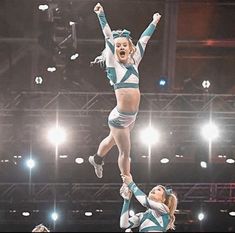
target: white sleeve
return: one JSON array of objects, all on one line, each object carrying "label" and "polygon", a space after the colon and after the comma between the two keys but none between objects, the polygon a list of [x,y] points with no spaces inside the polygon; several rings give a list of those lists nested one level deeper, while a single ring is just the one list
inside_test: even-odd
[{"label": "white sleeve", "polygon": [[135,215],[129,218],[129,212],[130,200],[124,199],[123,205],[121,213],[120,222],[120,228],[125,229],[130,228],[134,228],[140,225],[140,221],[141,213]]}]

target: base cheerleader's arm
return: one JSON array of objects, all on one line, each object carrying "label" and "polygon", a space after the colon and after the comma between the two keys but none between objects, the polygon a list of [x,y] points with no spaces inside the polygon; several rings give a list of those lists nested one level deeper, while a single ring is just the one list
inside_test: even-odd
[{"label": "base cheerleader's arm", "polygon": [[140,219],[141,213],[139,213],[129,218],[129,212],[130,200],[128,200],[124,199],[121,215],[120,220],[120,228],[125,229],[130,228],[134,228],[139,226],[140,224]]},{"label": "base cheerleader's arm", "polygon": [[165,204],[158,202],[150,200],[145,193],[143,193],[133,181],[128,184],[129,189],[133,192],[133,193],[136,198],[140,203],[140,204],[146,208],[156,210],[160,215],[168,213],[169,211]]},{"label": "base cheerleader's arm", "polygon": [[124,229],[133,228],[134,228],[140,225],[140,215],[142,214],[137,214],[133,216],[130,219],[129,216],[130,200],[132,196],[132,194],[130,190],[129,189],[126,184],[123,184],[123,185],[120,190],[120,194],[124,200],[121,213],[120,220],[120,228]]}]

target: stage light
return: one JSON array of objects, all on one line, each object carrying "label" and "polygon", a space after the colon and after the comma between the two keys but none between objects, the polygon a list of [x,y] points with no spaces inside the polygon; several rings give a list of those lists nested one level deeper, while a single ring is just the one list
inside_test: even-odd
[{"label": "stage light", "polygon": [[202,168],[207,168],[207,162],[203,161],[202,162],[201,160],[200,165]]},{"label": "stage light", "polygon": [[70,21],[69,24],[71,26],[75,24],[75,22],[74,21]]},{"label": "stage light", "polygon": [[178,158],[183,158],[185,156],[178,154],[176,154],[175,157]]},{"label": "stage light", "polygon": [[37,210],[33,210],[33,213],[39,213],[41,211]]},{"label": "stage light", "polygon": [[68,155],[59,155],[59,158],[62,159],[67,159],[68,157]]},{"label": "stage light", "polygon": [[55,72],[56,71],[56,67],[54,66],[49,66],[47,69],[48,72]]},{"label": "stage light", "polygon": [[78,210],[72,210],[72,213],[77,214],[81,211]]},{"label": "stage light", "polygon": [[56,212],[54,212],[51,214],[51,218],[53,221],[57,221],[59,216],[58,215]]},{"label": "stage light", "polygon": [[163,158],[159,161],[163,164],[169,163],[169,159],[165,157]]},{"label": "stage light", "polygon": [[24,211],[26,212],[22,212],[22,216],[27,217],[31,216],[30,215],[30,212]]},{"label": "stage light", "polygon": [[208,89],[210,86],[210,81],[206,80],[205,79],[202,83],[202,85],[204,89]]},{"label": "stage light", "polygon": [[160,87],[161,86],[165,86],[167,82],[165,79],[160,79],[159,82]]},{"label": "stage light", "polygon": [[37,85],[41,85],[43,82],[43,78],[41,76],[37,76],[36,78],[35,76],[35,82]]},{"label": "stage light", "polygon": [[175,151],[175,157],[179,158],[183,158],[184,157],[185,151],[186,150],[185,146],[178,146]]},{"label": "stage light", "polygon": [[50,129],[48,133],[48,137],[49,141],[55,145],[58,145],[64,143],[66,139],[66,134],[64,129],[58,126],[57,126],[54,128]]},{"label": "stage light", "polygon": [[0,160],[1,163],[9,163],[11,161],[7,159],[4,160]]},{"label": "stage light", "polygon": [[48,9],[50,7],[46,4],[40,4],[38,7],[39,10],[44,11]]},{"label": "stage light", "polygon": [[229,214],[230,216],[235,217],[235,211],[230,211]]},{"label": "stage light", "polygon": [[96,212],[99,213],[103,213],[103,210],[101,209],[96,209]]},{"label": "stage light", "polygon": [[89,217],[93,215],[93,213],[88,211],[89,212],[85,212],[85,216]]},{"label": "stage light", "polygon": [[158,79],[158,83],[156,84],[161,88],[159,89],[163,89],[167,86],[168,82],[168,81],[167,77],[162,76]]},{"label": "stage light", "polygon": [[213,123],[211,122],[205,125],[201,128],[201,133],[204,138],[209,141],[212,141],[218,138],[219,136],[219,132],[218,127]]},{"label": "stage light", "polygon": [[82,164],[84,161],[84,159],[82,158],[76,158],[75,161],[77,164]]},{"label": "stage light", "polygon": [[72,60],[76,60],[79,56],[79,54],[77,53],[75,53],[71,55],[70,59]]},{"label": "stage light", "polygon": [[14,210],[9,210],[9,213],[17,213],[17,210],[16,210],[12,209]]},{"label": "stage light", "polygon": [[204,212],[203,214],[202,212],[198,214],[198,220],[201,221],[205,218]]},{"label": "stage light", "polygon": [[235,160],[232,158],[228,158],[227,160],[226,158],[226,163],[231,164],[235,163]]},{"label": "stage light", "polygon": [[26,164],[29,169],[31,169],[35,167],[35,161],[32,159],[30,159],[26,161]]},{"label": "stage light", "polygon": [[153,127],[149,126],[149,127],[142,131],[141,134],[141,138],[142,142],[146,144],[147,145],[152,145],[158,142],[160,137],[160,136],[157,130],[156,131]]}]

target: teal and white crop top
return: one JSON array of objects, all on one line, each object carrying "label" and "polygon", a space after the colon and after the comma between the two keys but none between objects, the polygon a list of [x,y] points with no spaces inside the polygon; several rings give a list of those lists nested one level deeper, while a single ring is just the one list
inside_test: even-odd
[{"label": "teal and white crop top", "polygon": [[113,35],[111,30],[107,22],[104,12],[97,15],[104,34],[106,44],[105,48],[106,52],[105,57],[106,61],[106,68],[107,76],[110,81],[110,83],[114,88],[114,90],[121,88],[139,88],[139,76],[138,67],[143,57],[144,53],[147,43],[154,32],[156,28],[156,26],[152,21],[146,29],[142,34],[139,40],[136,45],[137,51],[133,54],[134,64],[128,64],[126,65],[117,61],[115,58],[115,47]]}]

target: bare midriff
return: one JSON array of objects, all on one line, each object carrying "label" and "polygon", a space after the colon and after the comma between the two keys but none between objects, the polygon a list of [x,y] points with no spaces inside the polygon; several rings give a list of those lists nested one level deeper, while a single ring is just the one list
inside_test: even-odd
[{"label": "bare midriff", "polygon": [[122,88],[115,90],[115,91],[117,102],[117,107],[120,112],[133,113],[134,113],[138,112],[140,100],[140,92],[138,88]]}]

